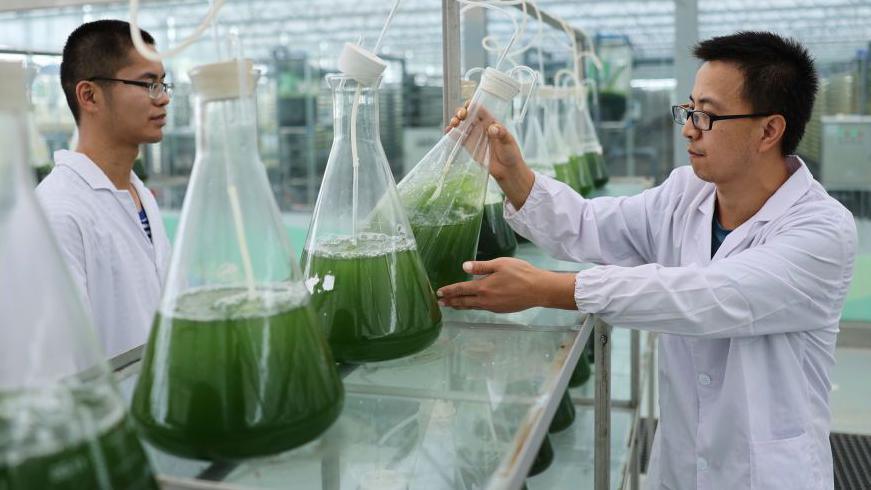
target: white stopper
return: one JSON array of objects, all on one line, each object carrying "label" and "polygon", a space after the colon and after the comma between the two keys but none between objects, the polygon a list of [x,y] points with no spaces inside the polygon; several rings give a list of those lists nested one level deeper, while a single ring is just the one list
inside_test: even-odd
[{"label": "white stopper", "polygon": [[477,86],[477,82],[470,80],[461,80],[461,97],[465,100],[470,99],[473,95]]},{"label": "white stopper", "polygon": [[[239,98],[243,96],[249,96],[253,94],[256,86],[258,74],[254,69],[252,59],[233,60],[194,67],[189,73],[195,94],[207,100],[219,100]],[[242,73],[240,75],[240,64]]]},{"label": "white stopper", "polygon": [[489,67],[484,70],[480,85],[481,89],[498,97],[504,100],[511,100],[520,92],[520,83],[509,76],[495,69]]},{"label": "white stopper", "polygon": [[365,473],[360,480],[357,490],[408,490],[409,487],[408,480],[403,474],[397,471],[388,469],[377,469]]},{"label": "white stopper", "polygon": [[375,82],[382,74],[387,66],[386,62],[371,52],[362,48],[358,45],[350,43],[345,43],[338,61],[338,68],[342,73],[355,79],[360,83],[364,85],[369,85]]},{"label": "white stopper", "polygon": [[25,111],[28,109],[26,73],[23,64],[19,62],[0,61],[0,98],[0,110],[17,111]]},{"label": "white stopper", "polygon": [[555,87],[548,85],[542,85],[538,91],[538,96],[543,99],[547,99],[555,97]]}]

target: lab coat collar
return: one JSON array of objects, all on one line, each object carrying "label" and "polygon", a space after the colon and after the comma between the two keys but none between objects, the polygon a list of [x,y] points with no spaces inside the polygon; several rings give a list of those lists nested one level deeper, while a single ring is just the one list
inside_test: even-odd
[{"label": "lab coat collar", "polygon": [[[795,155],[789,155],[785,162],[791,175],[765,203],[758,212],[728,235],[713,258],[723,257],[743,241],[757,223],[769,222],[783,215],[800,197],[806,193],[812,184],[813,178],[803,161]],[[716,193],[713,189],[709,196],[703,201],[703,211],[708,218],[707,223],[710,228],[714,209],[714,200]]]},{"label": "lab coat collar", "polygon": [[54,152],[54,159],[55,165],[68,167],[78,175],[94,190],[103,189],[114,191],[118,190],[102,170],[88,157],[84,154],[68,150],[59,150]]},{"label": "lab coat collar", "polygon": [[[782,214],[803,195],[807,192],[811,185],[813,178],[805,163],[797,156],[791,155],[786,157],[785,162],[791,175],[766,202],[755,215],[750,218],[747,223],[760,221],[764,222],[773,220]],[[698,210],[706,214],[712,214],[716,195],[716,189],[713,183],[705,183],[707,189],[701,194],[705,197],[700,200]]]}]

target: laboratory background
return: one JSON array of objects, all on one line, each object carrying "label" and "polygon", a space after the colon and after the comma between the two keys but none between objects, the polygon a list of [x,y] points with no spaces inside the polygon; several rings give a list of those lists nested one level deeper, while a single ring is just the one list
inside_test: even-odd
[{"label": "laboratory background", "polygon": [[[447,0],[150,0],[137,3],[138,23],[164,52],[195,36],[192,44],[163,61],[172,92],[161,142],[142,146],[133,170],[155,197],[175,255],[164,297],[182,298],[193,277],[218,284],[224,274],[239,274],[241,286],[224,300],[257,303],[270,320],[256,325],[227,320],[226,332],[294,323],[294,332],[259,338],[298,346],[286,352],[237,337],[217,340],[183,336],[181,319],[157,319],[147,347],[109,357],[103,398],[124,401],[104,410],[127,411],[145,436],[141,452],[135,430],[101,436],[100,447],[108,456],[93,467],[125,467],[129,483],[113,485],[98,477],[96,488],[136,488],[134,474],[148,465],[163,489],[638,489],[643,484],[657,416],[656,335],[609,326],[591,315],[539,308],[506,315],[439,308],[426,280],[435,288],[467,278],[445,273],[448,263],[468,251],[446,246],[425,253],[422,237],[478,244],[469,259],[514,256],[553,271],[575,272],[590,266],[555,259],[509,230],[502,217],[502,194],[461,145],[476,136],[446,137],[445,125],[463,100],[477,100],[513,129],[532,168],[561,180],[586,197],[634,195],[663,182],[676,167],[690,163],[670,106],[686,102],[698,64],[688,48],[698,41],[743,30],[768,30],[799,40],[813,55],[821,82],[812,116],[797,152],[826,191],[852,213],[859,236],[853,280],[844,302],[831,381],[832,447],[836,490],[871,489],[871,214],[871,2],[863,0],[538,0],[534,2]],[[78,134],[59,81],[61,52],[68,35],[82,23],[104,19],[130,20],[132,2],[107,0],[0,0],[0,62],[22,63],[28,100],[20,144],[31,188],[52,171],[54,151],[75,148]],[[366,333],[333,329],[328,339],[303,311],[277,317],[268,305],[287,291],[262,289],[275,278],[304,276],[316,310],[335,309],[318,319],[338,325],[346,311],[363,312],[376,322],[412,321],[414,328],[379,346],[359,347]],[[388,266],[368,262],[341,304],[317,299],[335,286],[323,280],[359,248],[382,249],[381,235],[413,229],[421,259],[412,245],[390,242]],[[227,356],[220,382],[198,366],[193,352],[241,342],[252,368],[236,369]],[[193,172],[200,156],[216,167],[239,165],[224,196],[191,184],[211,177]],[[208,76],[239,80],[218,118],[198,118],[210,103]],[[0,489],[39,488],[3,483],[28,458],[3,446],[7,427],[0,423]],[[271,438],[246,433],[245,423],[272,417]],[[188,355],[174,375],[192,387],[169,383],[160,365]],[[212,391],[199,401],[187,399],[196,383],[213,383]],[[294,265],[276,269],[267,260],[290,253]],[[480,193],[480,203],[466,214],[459,201]],[[73,336],[65,341],[76,358],[87,357]],[[355,144],[358,134],[379,136],[380,144]],[[239,270],[221,269],[225,248]],[[289,424],[277,414],[300,411],[299,420]],[[295,379],[277,374],[289,363],[295,366]],[[225,140],[219,151],[197,138]],[[256,393],[271,393],[272,399],[249,403]],[[346,243],[333,236],[346,228],[352,238]],[[40,469],[20,472],[37,483]],[[378,56],[381,66],[348,45]],[[74,303],[77,299],[59,287],[57,294]],[[238,444],[216,444],[217,433]],[[52,458],[79,451],[74,444]]]}]

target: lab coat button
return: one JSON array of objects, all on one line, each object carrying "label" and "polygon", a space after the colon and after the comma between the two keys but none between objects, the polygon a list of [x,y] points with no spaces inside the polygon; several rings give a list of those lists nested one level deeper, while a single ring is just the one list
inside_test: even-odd
[{"label": "lab coat button", "polygon": [[697,467],[698,471],[703,471],[707,470],[708,466],[708,462],[703,458],[699,457],[697,460]]},{"label": "lab coat button", "polygon": [[701,385],[706,386],[710,385],[711,383],[711,378],[709,375],[705,374],[699,374],[698,377],[698,381]]}]

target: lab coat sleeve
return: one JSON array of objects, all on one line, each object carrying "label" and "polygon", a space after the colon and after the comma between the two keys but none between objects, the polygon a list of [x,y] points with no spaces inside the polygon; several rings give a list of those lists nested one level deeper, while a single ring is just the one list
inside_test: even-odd
[{"label": "lab coat sleeve", "polygon": [[53,213],[49,211],[48,216],[49,223],[58,243],[61,254],[81,298],[86,311],[89,316],[92,314],[87,286],[86,259],[83,233],[80,226],[73,216],[66,213]]},{"label": "lab coat sleeve", "polygon": [[675,187],[675,172],[661,185],[630,197],[601,197],[590,199],[583,198],[568,186],[536,172],[533,188],[522,208],[517,211],[507,200],[505,204],[505,218],[513,229],[530,240],[556,258],[578,262],[632,266],[653,262],[655,231],[661,228],[658,223],[665,218],[661,213],[672,206],[665,201],[676,194],[670,189]]},{"label": "lab coat sleeve", "polygon": [[851,279],[857,241],[855,223],[846,209],[819,215],[807,215],[797,218],[765,243],[719,260],[707,266],[666,267],[650,264],[635,267],[601,266],[580,272],[576,277],[575,298],[580,311],[596,314],[612,325],[670,334],[715,338],[743,337],[810,330],[837,324],[845,295]]}]

